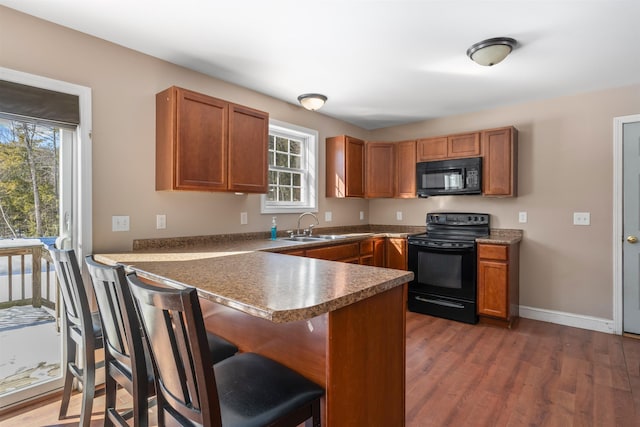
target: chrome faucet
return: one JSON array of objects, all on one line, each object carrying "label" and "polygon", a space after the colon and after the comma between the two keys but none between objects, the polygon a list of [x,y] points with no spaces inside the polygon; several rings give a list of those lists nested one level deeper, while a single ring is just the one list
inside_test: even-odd
[{"label": "chrome faucet", "polygon": [[[297,234],[300,235],[300,222],[303,217],[308,215],[312,216],[315,220],[317,224],[310,224],[308,230],[309,230],[309,234],[307,235],[311,236],[312,235],[313,227],[319,225],[319,221],[316,215],[311,212],[303,212],[299,217],[297,223]],[[303,232],[303,235],[306,235],[306,228]]]}]

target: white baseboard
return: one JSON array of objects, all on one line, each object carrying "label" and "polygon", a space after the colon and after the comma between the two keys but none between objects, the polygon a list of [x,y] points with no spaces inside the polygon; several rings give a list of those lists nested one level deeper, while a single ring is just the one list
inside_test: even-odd
[{"label": "white baseboard", "polygon": [[575,314],[519,305],[519,311],[520,317],[525,318],[553,323],[612,334],[615,334],[614,323],[613,319],[607,319]]}]

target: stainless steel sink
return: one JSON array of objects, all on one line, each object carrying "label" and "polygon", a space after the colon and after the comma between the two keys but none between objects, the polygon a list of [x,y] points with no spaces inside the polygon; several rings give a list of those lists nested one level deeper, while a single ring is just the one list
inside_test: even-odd
[{"label": "stainless steel sink", "polygon": [[283,240],[299,242],[313,242],[327,240],[318,236],[295,236],[293,237],[286,237],[281,239]]},{"label": "stainless steel sink", "polygon": [[345,235],[333,234],[331,235],[318,235],[317,237],[321,239],[327,240],[331,240],[347,238],[349,236]]}]

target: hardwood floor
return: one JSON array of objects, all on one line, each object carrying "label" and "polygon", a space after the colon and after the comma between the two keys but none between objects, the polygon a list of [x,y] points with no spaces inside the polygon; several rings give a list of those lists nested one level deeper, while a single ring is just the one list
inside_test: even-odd
[{"label": "hardwood floor", "polygon": [[[407,384],[406,425],[410,427],[447,426],[640,426],[640,340],[525,319],[521,319],[516,327],[510,330],[484,325],[470,325],[408,312],[407,317]],[[58,422],[59,399],[38,404],[0,417],[0,426],[69,426],[77,426],[77,416]],[[92,426],[101,426],[104,400],[103,394],[96,398]],[[69,413],[78,415],[80,399],[74,395]]]},{"label": "hardwood floor", "polygon": [[519,324],[512,330],[483,325],[469,325],[408,312],[407,317],[407,398],[406,419],[409,426],[640,426],[640,340],[525,319],[520,319]]}]

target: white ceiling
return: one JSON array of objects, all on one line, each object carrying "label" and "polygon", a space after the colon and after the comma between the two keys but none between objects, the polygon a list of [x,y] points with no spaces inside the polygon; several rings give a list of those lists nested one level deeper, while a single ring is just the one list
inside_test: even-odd
[{"label": "white ceiling", "polygon": [[[318,112],[370,129],[474,111],[527,101],[640,83],[640,0],[421,0],[38,0],[0,0],[0,4],[254,90],[294,104],[301,93],[318,92],[328,96],[328,103]],[[514,37],[520,44],[505,61],[492,67],[482,67],[472,62],[465,54],[469,46],[484,39],[499,36]]]}]

